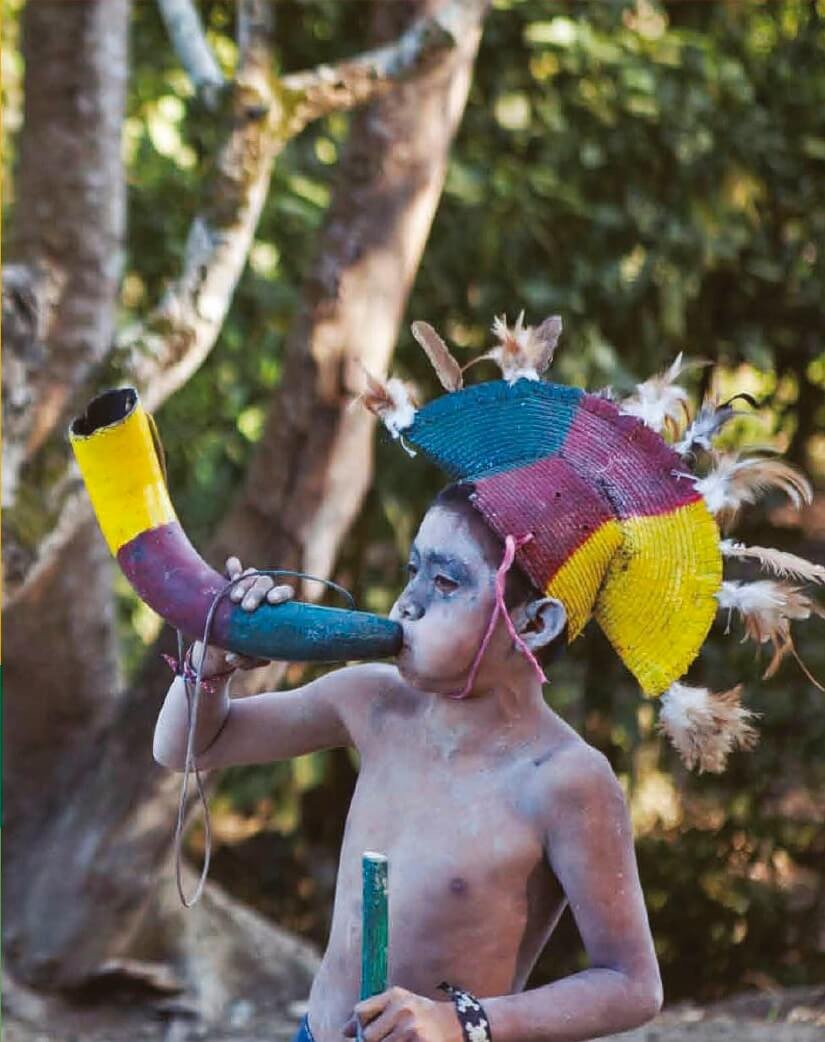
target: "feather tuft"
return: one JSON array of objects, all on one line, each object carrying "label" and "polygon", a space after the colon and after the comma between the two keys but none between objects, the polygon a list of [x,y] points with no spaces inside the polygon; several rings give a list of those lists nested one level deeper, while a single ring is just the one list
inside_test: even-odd
[{"label": "feather tuft", "polygon": [[402,431],[409,427],[413,422],[416,410],[414,400],[407,385],[397,377],[392,377],[384,381],[372,376],[362,364],[366,380],[366,387],[358,397],[368,409],[380,418],[393,437],[397,439]]},{"label": "feather tuft", "polygon": [[682,456],[693,455],[697,449],[703,449],[709,453],[712,449],[712,440],[733,417],[748,414],[743,410],[733,408],[733,402],[740,398],[747,401],[755,407],[757,403],[750,395],[738,394],[722,404],[716,397],[707,396],[694,419],[688,427],[679,442],[674,445],[675,450]]},{"label": "feather tuft", "polygon": [[714,453],[714,469],[703,478],[694,479],[695,487],[704,498],[709,510],[717,519],[723,528],[728,528],[735,520],[743,505],[756,503],[762,493],[775,489],[785,493],[797,509],[812,502],[813,492],[810,482],[803,474],[786,462],[778,458],[761,456],[741,457],[735,453]]},{"label": "feather tuft", "polygon": [[748,546],[730,539],[720,540],[720,548],[723,555],[728,558],[756,560],[762,568],[782,578],[790,578],[808,582],[825,584],[825,567],[793,554],[775,549],[756,546]]},{"label": "feather tuft", "polygon": [[791,631],[791,622],[817,616],[825,619],[825,609],[798,587],[772,580],[761,580],[749,583],[730,581],[723,582],[716,596],[721,608],[728,610],[728,630],[732,613],[736,611],[742,618],[745,631],[744,640],[750,639],[758,644],[772,643],[774,655],[762,678],[767,680],[775,674],[785,657],[792,655],[814,685],[823,690],[821,684],[811,675],[796,652]]},{"label": "feather tuft", "polygon": [[468,363],[464,368],[484,359],[492,359],[497,363],[507,384],[512,384],[521,378],[536,380],[551,365],[562,329],[561,316],[550,316],[537,327],[524,325],[524,313],[522,309],[513,327],[508,326],[506,315],[495,318],[492,329],[499,342],[495,347]]},{"label": "feather tuft", "polygon": [[463,378],[460,365],[452,355],[443,339],[429,323],[422,321],[414,321],[411,326],[412,334],[424,350],[443,387],[450,392],[458,390],[463,386]]},{"label": "feather tuft", "polygon": [[[637,385],[635,393],[621,402],[620,409],[622,413],[638,418],[649,427],[658,432],[666,430],[676,434],[681,424],[689,418],[689,399],[687,391],[675,382],[687,366],[683,361],[683,355],[681,351],[669,368],[663,373],[658,374]],[[690,365],[706,364],[691,362]]]},{"label": "feather tuft", "polygon": [[750,722],[757,715],[741,706],[741,685],[725,692],[714,693],[705,688],[697,688],[674,682],[663,696],[658,728],[666,734],[679,753],[687,768],[718,773],[724,770],[728,756],[735,748],[750,749],[758,742],[758,733]]}]

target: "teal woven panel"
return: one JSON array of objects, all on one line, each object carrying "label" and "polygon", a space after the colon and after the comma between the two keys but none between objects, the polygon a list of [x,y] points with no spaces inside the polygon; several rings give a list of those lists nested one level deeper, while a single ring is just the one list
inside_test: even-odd
[{"label": "teal woven panel", "polygon": [[583,394],[582,390],[545,382],[520,379],[511,386],[502,380],[485,382],[454,392],[446,393],[419,409],[412,425],[402,432],[406,441],[418,447],[441,466],[453,478],[474,479],[530,463],[557,452],[562,446]]}]

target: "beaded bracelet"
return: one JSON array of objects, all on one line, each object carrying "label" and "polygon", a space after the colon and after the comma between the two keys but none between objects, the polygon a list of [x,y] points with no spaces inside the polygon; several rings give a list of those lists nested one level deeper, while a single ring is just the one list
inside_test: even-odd
[{"label": "beaded bracelet", "polygon": [[465,1042],[492,1042],[492,1034],[488,1018],[479,1000],[468,991],[456,988],[444,980],[438,985],[438,989],[447,992],[453,999]]}]

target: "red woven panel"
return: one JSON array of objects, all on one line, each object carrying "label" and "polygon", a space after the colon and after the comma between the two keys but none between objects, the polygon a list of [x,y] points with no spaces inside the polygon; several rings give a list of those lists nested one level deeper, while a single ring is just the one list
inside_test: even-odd
[{"label": "red woven panel", "polygon": [[617,517],[648,516],[669,512],[698,499],[699,495],[689,480],[675,476],[673,472],[686,469],[681,459],[657,434],[634,417],[622,416],[610,401],[587,394],[581,401],[561,451],[578,473],[600,487],[615,507]]},{"label": "red woven panel", "polygon": [[519,537],[532,530],[535,538],[517,551],[517,562],[541,591],[570,555],[604,522],[614,517],[610,506],[587,481],[578,475],[565,460],[557,456],[549,456],[534,463],[476,480],[475,504],[490,525],[503,538],[509,533]]}]

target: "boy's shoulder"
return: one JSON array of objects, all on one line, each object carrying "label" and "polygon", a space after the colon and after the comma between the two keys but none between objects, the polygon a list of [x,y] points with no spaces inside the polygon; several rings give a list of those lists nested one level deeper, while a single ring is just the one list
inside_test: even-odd
[{"label": "boy's shoulder", "polygon": [[545,821],[549,827],[561,822],[568,823],[571,815],[614,813],[626,813],[626,802],[624,792],[606,756],[572,731],[552,753],[544,758],[537,773]]},{"label": "boy's shoulder", "polygon": [[349,686],[367,700],[379,693],[383,694],[390,693],[402,687],[406,687],[396,666],[390,663],[380,662],[364,662],[342,667],[334,672],[342,680],[345,676]]},{"label": "boy's shoulder", "polygon": [[408,690],[395,666],[389,663],[375,662],[365,662],[342,667],[325,676],[330,679],[326,682],[332,685],[340,711],[344,717],[352,735],[357,741],[366,737],[366,732],[363,726],[379,710],[387,711]]}]

